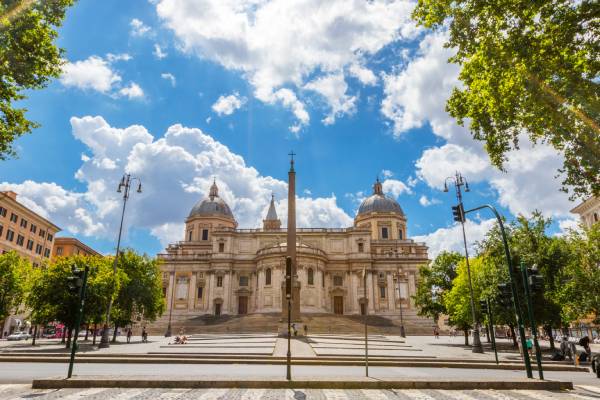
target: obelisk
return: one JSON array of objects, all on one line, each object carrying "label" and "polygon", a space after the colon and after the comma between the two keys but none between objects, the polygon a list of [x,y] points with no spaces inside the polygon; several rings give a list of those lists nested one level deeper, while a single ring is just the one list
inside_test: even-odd
[{"label": "obelisk", "polygon": [[[292,321],[300,321],[300,283],[298,280],[297,271],[296,240],[296,210],[294,156],[295,155],[292,151],[289,155],[291,156],[290,167],[288,174],[288,208],[287,231],[287,252],[286,256],[291,258],[292,262],[292,308],[291,317]],[[286,303],[286,313],[287,311],[287,301]]]}]

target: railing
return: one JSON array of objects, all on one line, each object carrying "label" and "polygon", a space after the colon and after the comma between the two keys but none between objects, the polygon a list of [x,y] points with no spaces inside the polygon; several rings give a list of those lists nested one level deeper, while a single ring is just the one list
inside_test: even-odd
[{"label": "railing", "polygon": [[[365,228],[357,228],[351,227],[349,228],[297,228],[296,231],[298,233],[345,233],[355,231],[365,231]],[[223,227],[215,229],[215,232],[224,232],[247,233],[270,233],[281,232],[286,233],[288,228],[283,228],[275,230],[265,230],[261,228],[246,228],[240,229],[234,228]]]},{"label": "railing", "polygon": [[210,253],[192,254],[176,254],[160,253],[156,256],[160,259],[168,261],[201,261],[208,260],[212,257]]},{"label": "railing", "polygon": [[[257,252],[257,256],[264,256],[274,254],[285,254],[287,250],[287,246],[276,246],[262,249]],[[322,250],[315,248],[304,247],[298,246],[297,249],[297,253],[302,254],[310,254],[326,258],[326,253]]]}]

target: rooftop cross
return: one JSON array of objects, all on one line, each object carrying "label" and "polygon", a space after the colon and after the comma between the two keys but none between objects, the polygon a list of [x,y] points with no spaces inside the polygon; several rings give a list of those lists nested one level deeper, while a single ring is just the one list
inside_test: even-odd
[{"label": "rooftop cross", "polygon": [[293,150],[287,155],[291,156],[291,169],[289,170],[293,171],[294,169],[294,156],[297,154],[293,152]]}]

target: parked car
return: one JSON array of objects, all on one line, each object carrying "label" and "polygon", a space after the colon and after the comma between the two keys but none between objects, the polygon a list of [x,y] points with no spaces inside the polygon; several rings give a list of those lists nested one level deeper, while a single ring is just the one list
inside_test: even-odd
[{"label": "parked car", "polygon": [[7,337],[7,340],[26,340],[30,338],[32,336],[25,332],[15,332]]}]

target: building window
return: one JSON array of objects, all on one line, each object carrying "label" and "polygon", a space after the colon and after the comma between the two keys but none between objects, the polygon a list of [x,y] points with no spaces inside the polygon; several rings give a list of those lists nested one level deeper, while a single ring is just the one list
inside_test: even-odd
[{"label": "building window", "polygon": [[45,237],[45,233],[46,233],[45,231],[40,229],[39,234],[39,236],[43,238]]},{"label": "building window", "polygon": [[57,247],[56,254],[59,256],[63,254],[63,247]]},{"label": "building window", "polygon": [[15,213],[11,213],[10,221],[16,223],[18,219],[18,217]]},{"label": "building window", "polygon": [[380,280],[384,280],[385,278],[385,274],[383,272],[379,272],[378,276]]},{"label": "building window", "polygon": [[191,229],[188,233],[188,241],[192,241],[192,238],[193,232]]},{"label": "building window", "polygon": [[203,297],[203,286],[199,286],[197,289],[197,297],[198,299],[202,299]]},{"label": "building window", "polygon": [[208,240],[208,229],[203,229],[202,232],[202,240],[204,241]]},{"label": "building window", "polygon": [[219,245],[219,252],[222,253],[224,252],[224,244],[226,243],[220,242]]},{"label": "building window", "polygon": [[23,236],[19,234],[17,238],[16,244],[20,246],[23,246],[24,242],[24,238]]},{"label": "building window", "polygon": [[223,285],[223,277],[221,276],[217,276],[217,280],[216,285],[218,287],[222,287]]},{"label": "building window", "polygon": [[31,251],[33,248],[33,244],[34,244],[33,240],[29,239],[27,243],[26,249]]},{"label": "building window", "polygon": [[362,253],[363,251],[364,253],[364,243],[360,242],[359,244],[358,242],[358,252]]},{"label": "building window", "polygon": [[34,235],[35,234],[37,230],[37,226],[33,224],[31,224],[30,227],[30,233],[31,231]]},{"label": "building window", "polygon": [[47,240],[50,242],[52,242],[53,238],[53,235],[49,234],[47,236]]},{"label": "building window", "polygon": [[240,276],[239,279],[239,286],[248,286],[248,277],[246,276]]},{"label": "building window", "polygon": [[265,272],[265,285],[271,285],[271,269],[269,268],[267,268]]},{"label": "building window", "polygon": [[401,228],[398,233],[398,239],[401,240],[403,239],[403,232]]},{"label": "building window", "polygon": [[21,221],[20,226],[23,228],[27,228],[28,222],[28,221],[22,218]]},{"label": "building window", "polygon": [[3,227],[0,223],[0,237],[2,235],[3,231]]},{"label": "building window", "polygon": [[37,243],[35,253],[37,254],[41,254],[43,247],[42,245],[38,244]]},{"label": "building window", "polygon": [[598,214],[596,213],[594,213],[594,222],[598,222],[599,220]]},{"label": "building window", "polygon": [[44,251],[44,257],[48,258],[50,255],[50,249],[46,248]]},{"label": "building window", "polygon": [[336,275],[333,280],[334,282],[334,286],[342,286],[343,284],[343,280],[342,276]]},{"label": "building window", "polygon": [[383,286],[378,287],[380,288],[380,298],[382,298],[382,299],[386,297],[386,288],[387,287]]},{"label": "building window", "polygon": [[381,230],[381,238],[384,239],[388,239],[388,228],[386,227],[382,227]]},{"label": "building window", "polygon": [[7,209],[2,207],[0,207],[0,216],[5,217],[6,217],[7,213]]},{"label": "building window", "polygon": [[312,268],[309,268],[307,274],[308,285],[314,285],[314,272]]},{"label": "building window", "polygon": [[12,242],[14,238],[14,232],[12,230],[8,229],[7,231],[6,238],[8,241]]}]

